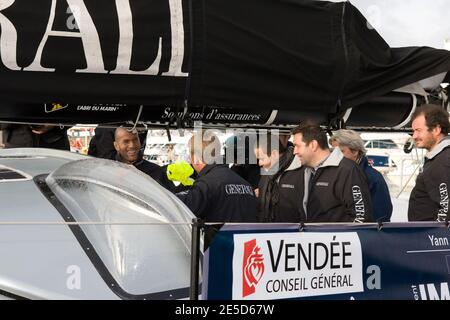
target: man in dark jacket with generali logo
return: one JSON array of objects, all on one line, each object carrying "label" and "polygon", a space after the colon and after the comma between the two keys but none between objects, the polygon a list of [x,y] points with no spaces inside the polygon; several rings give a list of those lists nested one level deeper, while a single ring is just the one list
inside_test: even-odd
[{"label": "man in dark jacket with generali logo", "polygon": [[373,221],[370,194],[366,178],[356,163],[344,157],[339,148],[330,151],[325,133],[318,125],[301,125],[293,130],[294,140],[294,154],[298,156],[305,167],[305,193],[303,199],[303,208],[305,212],[307,222],[355,222],[360,223]]},{"label": "man in dark jacket with generali logo", "polygon": [[224,161],[220,155],[221,146],[219,139],[210,131],[203,131],[195,134],[190,140],[188,145],[192,166],[198,175],[192,187],[187,191],[181,192],[176,194],[196,216],[202,219],[206,222],[256,222],[256,217],[257,203],[252,186],[246,181],[230,169],[226,165],[216,164]]},{"label": "man in dark jacket with generali logo", "polygon": [[[263,171],[258,187],[258,200],[259,204],[258,213],[258,218],[259,222],[287,222],[298,223],[305,220],[302,208],[301,210],[304,191],[304,170],[298,157],[293,154],[293,146],[286,147],[281,142],[280,136],[268,134],[264,142],[259,139],[254,152]],[[277,140],[274,145],[271,140]]]},{"label": "man in dark jacket with generali logo", "polygon": [[437,221],[441,222],[449,220],[449,197],[450,175],[450,138],[448,135],[450,129],[449,116],[448,112],[438,106],[426,105],[416,111],[413,115],[412,120],[413,138],[417,147],[428,149],[423,170],[416,179],[416,184],[410,195],[408,214],[408,221]]}]

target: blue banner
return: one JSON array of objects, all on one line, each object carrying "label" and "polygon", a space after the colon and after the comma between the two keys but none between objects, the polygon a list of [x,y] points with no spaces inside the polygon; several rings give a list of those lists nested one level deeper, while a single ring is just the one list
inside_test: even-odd
[{"label": "blue banner", "polygon": [[302,229],[296,224],[255,224],[251,225],[225,224],[215,236],[211,244],[205,253],[203,265],[204,275],[202,292],[204,299],[264,300],[281,299],[391,299],[432,300],[450,300],[450,231],[445,224],[433,223],[388,223],[379,228],[377,224],[354,225],[345,224],[321,225],[307,225]]}]

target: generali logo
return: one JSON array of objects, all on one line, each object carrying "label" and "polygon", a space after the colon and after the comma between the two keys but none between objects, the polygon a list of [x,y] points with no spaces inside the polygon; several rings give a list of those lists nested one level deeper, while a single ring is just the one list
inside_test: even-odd
[{"label": "generali logo", "polygon": [[264,273],[265,268],[264,263],[264,257],[260,252],[261,248],[257,246],[256,238],[244,243],[244,247],[243,264],[242,273],[243,279],[242,283],[243,287],[242,296],[245,297],[254,293],[255,293],[256,287],[262,277]]}]

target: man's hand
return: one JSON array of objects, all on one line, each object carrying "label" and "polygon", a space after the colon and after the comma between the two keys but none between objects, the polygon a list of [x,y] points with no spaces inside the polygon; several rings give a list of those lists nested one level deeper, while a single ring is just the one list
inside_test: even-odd
[{"label": "man's hand", "polygon": [[43,125],[38,127],[32,128],[32,132],[39,135],[43,134],[47,132],[55,127],[54,125]]}]

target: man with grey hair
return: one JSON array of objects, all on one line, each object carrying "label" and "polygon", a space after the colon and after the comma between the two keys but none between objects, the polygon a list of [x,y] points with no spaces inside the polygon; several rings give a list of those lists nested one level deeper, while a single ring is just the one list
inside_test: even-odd
[{"label": "man with grey hair", "polygon": [[392,214],[393,208],[388,187],[383,177],[379,172],[369,165],[363,141],[358,133],[352,130],[341,129],[335,132],[328,142],[334,147],[339,147],[345,157],[356,162],[364,172],[367,178],[372,201],[373,217],[378,222],[389,222]]},{"label": "man with grey hair", "polygon": [[177,193],[178,198],[198,217],[202,219],[206,222],[256,222],[257,202],[252,186],[246,181],[234,172],[227,165],[219,164],[223,161],[220,154],[221,146],[219,138],[210,130],[196,132],[189,141],[188,146],[189,154],[192,166],[198,175],[193,185],[189,190]]}]

